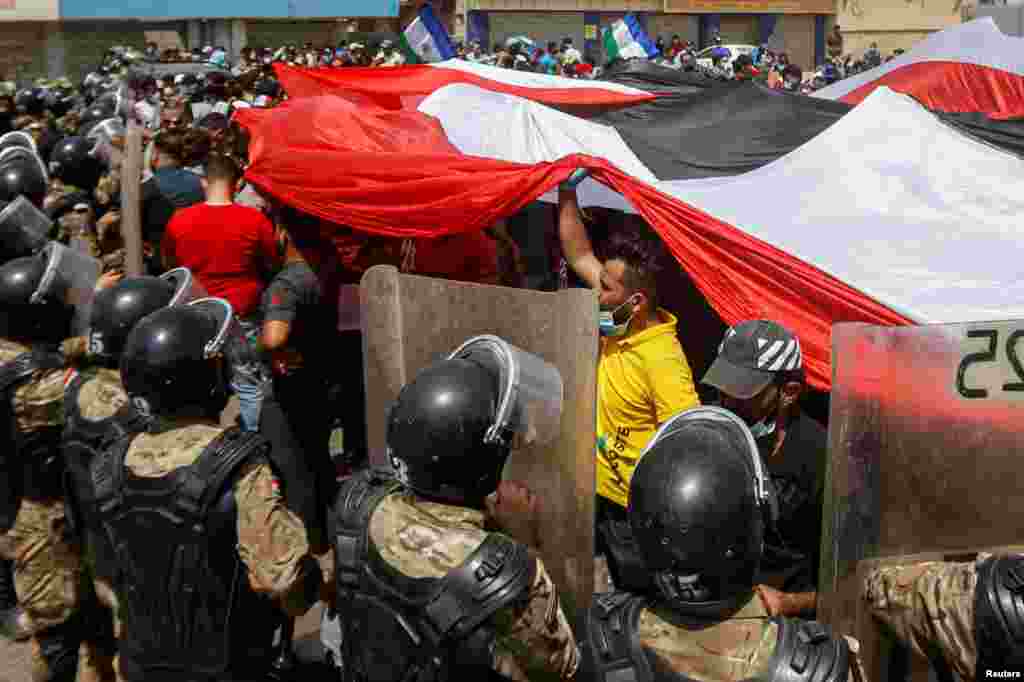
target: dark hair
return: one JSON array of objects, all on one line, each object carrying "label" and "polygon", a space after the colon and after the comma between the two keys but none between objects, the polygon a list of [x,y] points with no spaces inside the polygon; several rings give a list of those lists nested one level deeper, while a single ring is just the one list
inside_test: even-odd
[{"label": "dark hair", "polygon": [[206,164],[206,177],[209,182],[224,181],[234,184],[242,175],[238,165],[227,155],[220,153],[211,153]]},{"label": "dark hair", "polygon": [[154,139],[154,146],[161,152],[167,154],[177,161],[182,163],[185,159],[185,133],[177,130],[166,130],[158,133]]},{"label": "dark hair", "polygon": [[324,240],[321,234],[321,220],[315,216],[290,206],[280,205],[277,210],[278,225],[286,230],[293,245],[300,250],[318,248],[323,244]]},{"label": "dark hair", "polygon": [[206,159],[210,152],[212,147],[212,139],[210,135],[206,130],[194,128],[187,131],[183,137],[183,151],[182,160],[185,166],[194,166],[202,164]]},{"label": "dark hair", "polygon": [[611,233],[605,252],[607,260],[620,260],[625,264],[624,275],[624,284],[629,291],[642,291],[649,300],[652,311],[658,307],[657,280],[662,270],[664,255],[662,246],[656,237],[645,235],[637,231],[623,230]]}]

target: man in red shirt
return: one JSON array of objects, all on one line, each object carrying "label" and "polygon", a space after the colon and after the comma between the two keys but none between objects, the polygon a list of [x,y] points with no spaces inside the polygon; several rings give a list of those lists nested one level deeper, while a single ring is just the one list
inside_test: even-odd
[{"label": "man in red shirt", "polygon": [[177,211],[167,226],[162,245],[165,268],[189,267],[210,295],[228,300],[250,344],[236,349],[232,387],[239,396],[243,428],[253,431],[258,429],[260,407],[269,373],[256,351],[256,344],[260,331],[259,308],[260,298],[274,266],[281,258],[272,223],[258,210],[235,204],[232,200],[242,174],[234,161],[223,154],[210,154],[203,183],[207,201]]}]

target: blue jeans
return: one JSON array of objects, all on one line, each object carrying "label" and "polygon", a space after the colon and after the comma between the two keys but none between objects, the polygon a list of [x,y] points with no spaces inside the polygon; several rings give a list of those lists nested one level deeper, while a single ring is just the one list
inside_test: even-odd
[{"label": "blue jeans", "polygon": [[269,388],[271,374],[268,366],[255,351],[255,343],[260,333],[260,323],[250,320],[239,320],[239,325],[244,336],[233,343],[229,341],[229,347],[226,351],[232,367],[229,385],[233,392],[239,399],[241,425],[244,431],[258,432],[262,405]]}]

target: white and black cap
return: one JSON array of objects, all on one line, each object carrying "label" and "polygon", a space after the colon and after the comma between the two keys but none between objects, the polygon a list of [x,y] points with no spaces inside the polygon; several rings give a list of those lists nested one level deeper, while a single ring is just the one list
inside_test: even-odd
[{"label": "white and black cap", "polygon": [[703,378],[702,383],[714,387],[724,394],[737,399],[748,399],[754,397],[775,380],[779,373],[799,370],[803,367],[801,347],[798,339],[791,331],[776,323],[764,320],[755,320],[740,323],[728,329],[720,346],[718,356]]}]

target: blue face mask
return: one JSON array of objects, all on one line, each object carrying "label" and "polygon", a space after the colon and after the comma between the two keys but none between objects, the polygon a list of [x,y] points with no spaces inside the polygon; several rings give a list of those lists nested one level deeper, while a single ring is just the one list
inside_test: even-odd
[{"label": "blue face mask", "polygon": [[755,440],[759,440],[768,436],[775,432],[777,420],[774,416],[764,418],[751,426],[749,428]]},{"label": "blue face mask", "polygon": [[[628,300],[627,301],[611,310],[601,310],[599,313],[599,332],[601,336],[610,337],[619,337],[623,336],[627,333],[629,325],[635,313],[635,305]],[[631,308],[628,316],[623,322],[616,322],[616,315],[627,305]]]}]

